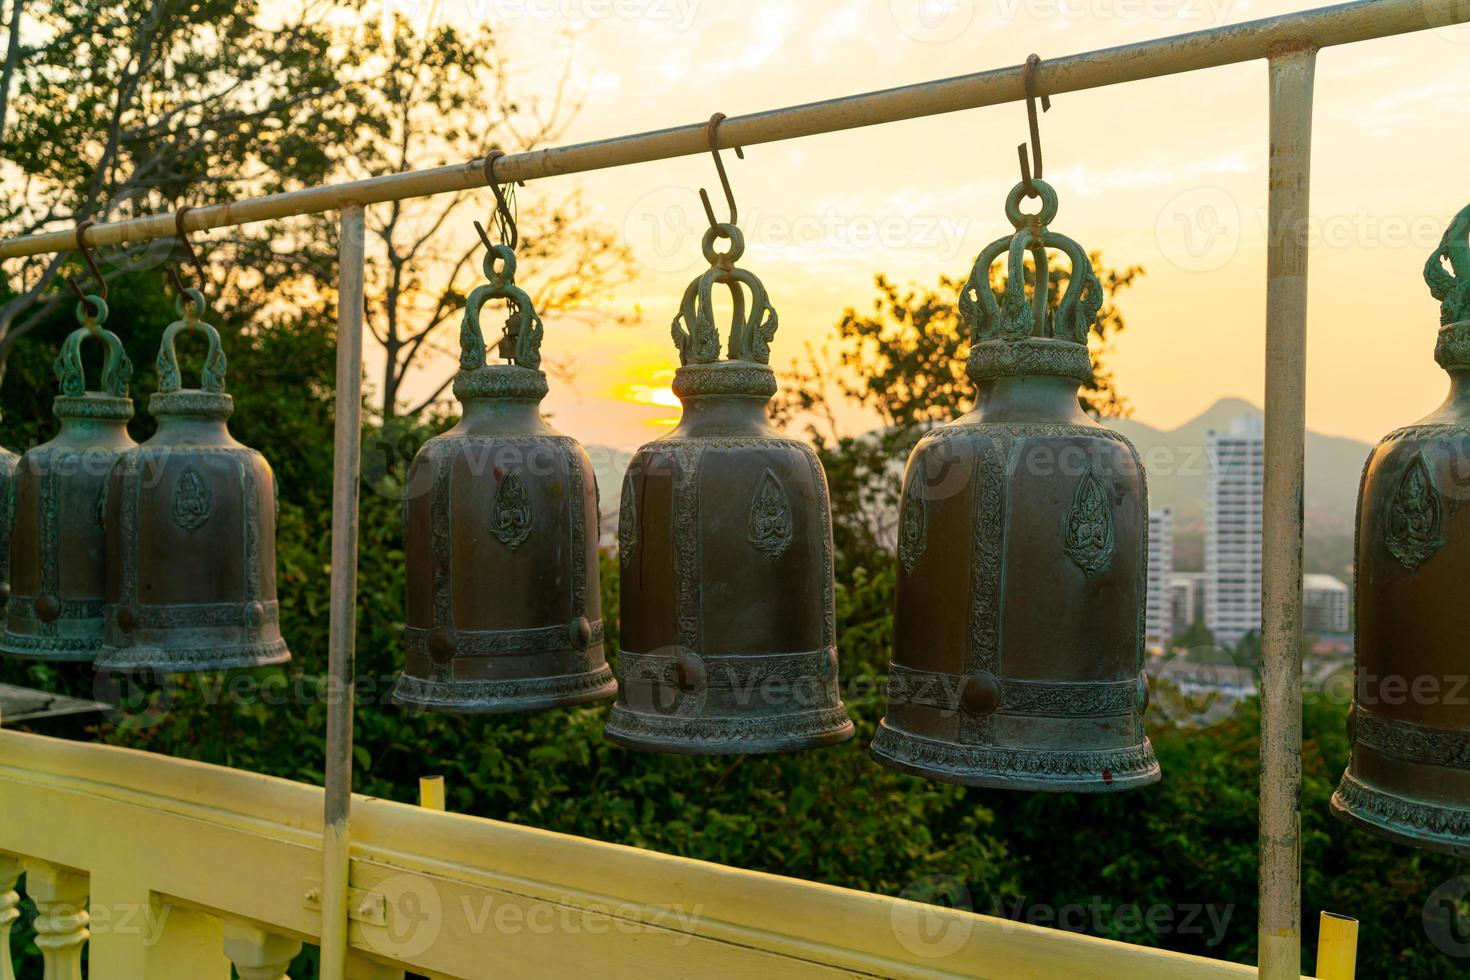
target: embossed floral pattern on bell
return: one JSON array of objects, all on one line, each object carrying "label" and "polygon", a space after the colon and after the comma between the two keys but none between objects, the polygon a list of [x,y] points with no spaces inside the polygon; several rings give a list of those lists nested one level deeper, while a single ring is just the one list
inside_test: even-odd
[{"label": "embossed floral pattern on bell", "polygon": [[[407,591],[404,669],[392,693],[395,703],[426,710],[481,714],[538,710],[612,697],[617,687],[605,660],[597,556],[598,496],[591,462],[580,444],[549,426],[538,407],[548,388],[545,374],[538,369],[543,328],[528,296],[514,282],[516,259],[511,247],[499,245],[489,248],[482,267],[489,281],[470,292],[461,329],[461,363],[453,389],[463,408],[458,424],[425,444],[411,463],[404,514]],[[487,365],[481,309],[493,299],[505,300],[510,315],[494,350],[511,363]]]},{"label": "embossed floral pattern on bell", "polygon": [[[234,405],[226,389],[227,360],[217,330],[204,320],[205,302],[198,289],[189,289],[177,298],[178,319],[165,328],[157,360],[159,390],[150,397],[149,410],[158,423],[153,437],[118,457],[108,482],[104,520],[107,536],[106,643],[96,662],[104,670],[170,673],[250,667],[285,662],[291,657],[280,631],[275,562],[276,492],[274,472],[261,454],[236,441],[227,427]],[[183,388],[175,346],[181,335],[201,335],[207,347],[199,388]]]},{"label": "embossed floral pattern on bell", "polygon": [[[1056,194],[1042,180],[1034,181],[1042,202],[1035,216],[1020,212],[1025,186],[1012,190],[1005,209],[1016,231],[983,249],[960,295],[960,310],[972,342],[968,370],[980,391],[973,411],[924,435],[907,462],[900,505],[898,594],[887,712],[871,747],[877,760],[903,771],[957,783],[1024,790],[1110,792],[1157,782],[1160,771],[1142,727],[1148,691],[1142,674],[1147,517],[1146,483],[1138,456],[1126,439],[1087,416],[1078,405],[1078,385],[1091,376],[1087,339],[1103,295],[1085,250],[1047,227],[1057,208]],[[1059,249],[1072,261],[1068,282],[1055,311],[1048,308],[1047,248]],[[1004,255],[1009,272],[997,303],[991,268]],[[1027,255],[1033,257],[1036,288],[1028,301],[1025,288]]]},{"label": "embossed floral pattern on bell", "polygon": [[[624,478],[619,532],[622,557],[620,691],[606,730],[610,739],[629,748],[680,753],[753,753],[799,749],[841,741],[854,731],[838,693],[830,510],[824,472],[814,450],[800,441],[785,438],[769,424],[765,411],[777,385],[767,360],[778,320],[760,280],[734,265],[744,246],[738,228],[726,223],[705,234],[704,251],[711,268],[689,285],[671,330],[682,361],[672,385],[684,408],[677,428],[638,450]],[[713,315],[712,289],[717,283],[731,288],[733,313],[725,361]],[[721,237],[729,238],[729,251],[718,254],[713,247]]]},{"label": "embossed floral pattern on bell", "polygon": [[1089,468],[1078,483],[1071,509],[1068,513],[1065,551],[1070,559],[1088,575],[1097,574],[1107,567],[1115,551],[1110,487]]},{"label": "embossed floral pattern on bell", "polygon": [[[13,508],[13,522],[7,522],[10,592],[0,653],[50,660],[92,661],[104,639],[105,534],[99,521],[75,519],[75,515],[95,516],[116,456],[134,445],[126,427],[134,412],[128,389],[132,368],[118,337],[102,327],[109,312],[102,298],[90,295],[76,307],[82,326],[65,339],[54,365],[60,393],[52,403],[60,428],[55,438],[28,451],[19,462],[4,506]],[[87,390],[80,345],[89,338],[99,341],[106,350],[98,391]]]},{"label": "embossed floral pattern on bell", "polygon": [[1459,694],[1466,675],[1465,638],[1470,635],[1470,605],[1464,601],[1464,583],[1470,576],[1470,512],[1464,464],[1470,456],[1470,210],[1468,206],[1456,216],[1425,266],[1424,279],[1442,308],[1434,357],[1450,376],[1449,393],[1441,406],[1420,421],[1386,435],[1366,460],[1359,494],[1354,568],[1356,681],[1349,726],[1353,742],[1350,762],[1332,801],[1333,812],[1353,826],[1392,840],[1470,857],[1470,708]]}]

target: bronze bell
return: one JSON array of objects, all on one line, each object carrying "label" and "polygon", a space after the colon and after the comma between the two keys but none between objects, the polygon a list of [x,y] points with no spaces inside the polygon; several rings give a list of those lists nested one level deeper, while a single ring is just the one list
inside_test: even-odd
[{"label": "bronze bell", "polygon": [[9,579],[9,546],[13,514],[13,483],[15,471],[19,458],[15,453],[0,446],[0,614],[4,613],[10,592]]},{"label": "bronze bell", "polygon": [[[19,462],[13,485],[13,523],[10,534],[10,597],[6,605],[6,626],[0,650],[9,655],[58,661],[93,661],[104,639],[105,536],[101,503],[108,476],[118,455],[136,446],[125,428],[134,411],[127,391],[132,367],[117,336],[101,327],[107,316],[107,304],[98,296],[87,296],[78,306],[78,317],[85,324],[66,337],[54,366],[61,392],[52,403],[61,427],[53,439],[26,452]],[[87,390],[79,345],[87,338],[96,338],[106,347],[99,392]]]},{"label": "bronze bell", "polygon": [[[743,250],[743,236],[732,223],[707,231],[702,248],[712,267],[688,286],[672,330],[682,360],[671,387],[684,406],[678,427],[637,451],[624,478],[620,515],[621,607],[620,694],[605,731],[610,740],[629,748],[680,753],[751,753],[791,750],[840,742],[854,733],[837,688],[831,521],[825,474],[815,452],[806,444],[782,437],[767,421],[766,405],[778,388],[767,360],[778,319],[758,278],[733,266]],[[730,287],[735,307],[726,360],[722,361],[710,294],[716,282]],[[717,237],[731,240],[727,254],[714,253]],[[751,292],[750,313],[746,317],[742,286]]]},{"label": "bronze bell", "polygon": [[1465,642],[1470,633],[1470,609],[1465,600],[1465,582],[1470,576],[1470,508],[1463,506],[1470,489],[1466,477],[1470,451],[1470,209],[1460,211],[1424,269],[1433,296],[1443,304],[1435,358],[1451,377],[1448,397],[1438,409],[1412,425],[1390,433],[1376,447],[1366,462],[1359,494],[1355,562],[1356,651],[1355,701],[1349,715],[1350,762],[1330,805],[1335,815],[1356,827],[1397,842],[1470,856],[1470,705]]},{"label": "bronze bell", "polygon": [[[107,671],[185,672],[261,666],[290,660],[280,632],[275,570],[276,488],[274,474],[263,456],[233,439],[226,424],[234,406],[225,389],[226,359],[216,329],[202,320],[206,306],[198,289],[188,289],[176,303],[180,319],[165,328],[157,361],[159,388],[148,404],[158,429],[145,443],[121,456],[112,471],[106,498],[107,556],[106,642],[96,664]],[[199,389],[182,389],[175,349],[176,336],[185,331],[202,333],[209,343]]]},{"label": "bronze bell", "polygon": [[[464,408],[458,425],[425,443],[410,465],[404,523],[407,581],[405,668],[392,693],[396,703],[434,711],[493,713],[540,710],[612,697],[618,688],[604,657],[598,562],[599,517],[595,477],[589,457],[577,441],[558,432],[541,415],[539,404],[548,392],[547,377],[539,368],[543,326],[527,294],[515,284],[516,257],[512,248],[499,244],[489,249],[483,265],[488,281],[468,297],[461,334],[461,367],[452,390]],[[498,351],[512,363],[487,365],[480,308],[491,299],[506,299],[510,315]]]},{"label": "bronze bell", "polygon": [[[906,467],[899,513],[897,604],[887,712],[870,749],[879,761],[895,769],[955,783],[1018,790],[1114,792],[1156,782],[1161,773],[1142,725],[1148,690],[1143,672],[1147,510],[1145,475],[1128,440],[1093,420],[1078,407],[1078,387],[1092,375],[1087,339],[1104,296],[1087,254],[1077,243],[1046,228],[1058,209],[1055,191],[1038,178],[1039,214],[1022,214],[1023,184],[1010,191],[1005,210],[1016,231],[983,249],[960,295],[960,311],[972,344],[966,371],[978,386],[974,409],[928,433],[917,444]],[[1071,260],[1070,280],[1054,314],[1048,311],[1047,247],[1062,250]],[[991,288],[991,264],[1005,253],[1010,258],[1002,308]],[[1030,303],[1025,299],[1024,256],[1032,253],[1037,287]]]}]

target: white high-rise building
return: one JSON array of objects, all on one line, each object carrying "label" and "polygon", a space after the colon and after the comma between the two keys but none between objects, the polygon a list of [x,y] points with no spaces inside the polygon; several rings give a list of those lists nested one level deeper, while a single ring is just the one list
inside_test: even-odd
[{"label": "white high-rise building", "polygon": [[1173,627],[1176,636],[1195,623],[1203,624],[1205,620],[1205,597],[1206,593],[1205,574],[1201,572],[1181,572],[1175,571],[1171,579],[1170,586],[1172,605]]},{"label": "white high-rise building", "polygon": [[1233,645],[1247,634],[1261,628],[1261,558],[1264,446],[1262,422],[1254,418],[1236,419],[1228,432],[1209,431],[1206,438],[1207,461],[1205,517],[1206,624],[1218,644]]},{"label": "white high-rise building", "polygon": [[1349,630],[1349,587],[1337,578],[1323,574],[1305,574],[1304,579],[1304,628],[1307,633],[1322,634],[1346,634]]},{"label": "white high-rise building", "polygon": [[1145,645],[1151,651],[1161,652],[1167,649],[1174,632],[1172,620],[1172,597],[1170,586],[1173,574],[1173,514],[1171,509],[1164,508],[1149,512]]}]

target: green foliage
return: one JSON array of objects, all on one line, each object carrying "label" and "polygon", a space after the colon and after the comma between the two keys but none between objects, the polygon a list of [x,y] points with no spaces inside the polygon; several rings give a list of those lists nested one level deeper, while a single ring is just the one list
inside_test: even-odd
[{"label": "green foliage", "polygon": [[[841,542],[836,598],[843,688],[858,736],[843,745],[798,754],[737,759],[646,755],[618,749],[602,738],[607,705],[497,718],[406,713],[386,701],[401,655],[404,564],[396,483],[411,452],[446,420],[426,418],[367,433],[361,511],[355,788],[362,793],[411,802],[421,775],[444,774],[453,810],[609,841],[881,893],[933,899],[1133,942],[1249,962],[1255,952],[1258,710],[1249,700],[1209,729],[1155,722],[1151,733],[1165,776],[1158,787],[1114,797],[1028,795],[962,788],[897,774],[870,761],[865,750],[884,708],[881,686],[889,658],[895,573],[892,554],[850,525]],[[231,427],[242,440],[264,451],[282,478],[278,548],[283,627],[296,657],[289,667],[173,678],[153,688],[120,690],[121,706],[94,733],[103,741],[311,782],[320,782],[327,708],[323,686],[328,622],[332,335],[329,322],[313,317],[246,328],[235,316],[221,315],[238,411]],[[1357,916],[1363,923],[1360,976],[1424,979],[1463,975],[1462,962],[1437,949],[1422,924],[1432,891],[1464,870],[1453,860],[1378,841],[1333,821],[1326,805],[1347,758],[1344,705],[1316,697],[1307,704],[1302,814],[1307,969],[1320,908]],[[18,448],[49,436],[50,357],[70,324],[58,316],[17,345],[3,394],[7,440]],[[138,368],[135,398],[156,384],[150,368],[162,327],[171,316],[155,275],[119,279],[118,321]],[[840,509],[859,506],[856,484],[878,480],[893,457],[853,442],[825,447],[834,500]],[[96,681],[85,665],[49,666],[0,661],[0,680],[89,695]],[[618,563],[605,556],[601,569],[609,651],[617,650]],[[292,970],[299,979],[315,975],[310,952]],[[33,948],[20,976],[36,977]],[[189,349],[185,371],[197,370],[198,349]],[[149,429],[145,413],[133,425],[139,438]]]}]

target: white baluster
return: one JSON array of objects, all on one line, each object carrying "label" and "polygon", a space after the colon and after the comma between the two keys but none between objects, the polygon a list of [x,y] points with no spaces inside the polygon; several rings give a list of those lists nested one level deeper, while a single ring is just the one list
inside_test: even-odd
[{"label": "white baluster", "polygon": [[15,887],[23,868],[19,859],[0,854],[0,980],[15,980],[10,942],[11,928],[20,915],[18,907],[20,899]]},{"label": "white baluster", "polygon": [[89,936],[89,914],[87,908],[89,881],[87,876],[42,862],[27,860],[26,865],[26,891],[37,907],[35,944],[42,951],[45,980],[82,980],[82,953]]},{"label": "white baluster", "polygon": [[227,921],[224,930],[224,951],[227,958],[234,964],[240,980],[291,980],[286,972],[291,962],[303,947],[301,941],[272,933],[254,926]]}]

